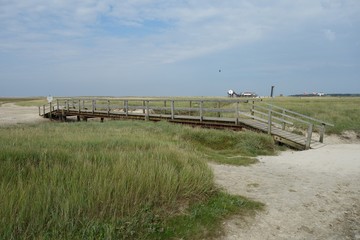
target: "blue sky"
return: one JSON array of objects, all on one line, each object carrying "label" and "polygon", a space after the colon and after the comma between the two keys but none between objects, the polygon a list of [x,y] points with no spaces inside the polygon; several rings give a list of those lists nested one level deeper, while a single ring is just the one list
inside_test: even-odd
[{"label": "blue sky", "polygon": [[86,0],[0,0],[0,96],[132,96],[224,96],[229,88],[238,92],[253,91],[261,95],[269,95],[271,86],[275,85],[275,95],[287,95],[308,92],[343,93],[360,93],[360,0],[232,0],[224,1],[202,0],[191,1],[181,0]]}]

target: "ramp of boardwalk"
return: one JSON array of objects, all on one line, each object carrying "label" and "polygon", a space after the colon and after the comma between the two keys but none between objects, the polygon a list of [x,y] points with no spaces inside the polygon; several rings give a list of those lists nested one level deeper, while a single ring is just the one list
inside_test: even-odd
[{"label": "ramp of boardwalk", "polygon": [[[202,99],[172,99],[148,98],[144,99],[136,98],[85,99],[58,99],[54,102],[39,108],[39,115],[47,118],[65,121],[71,118],[78,121],[82,120],[86,121],[90,118],[111,119],[131,119],[151,121],[158,121],[165,120],[171,122],[184,124],[197,125],[204,127],[219,128],[228,128],[237,130],[246,129],[267,133],[272,135],[275,141],[282,143],[301,150],[319,147],[323,144],[325,129],[326,126],[332,126],[331,124],[282,108],[261,101],[261,99],[210,99],[206,98]],[[313,136],[315,130],[319,136],[316,140]]]}]

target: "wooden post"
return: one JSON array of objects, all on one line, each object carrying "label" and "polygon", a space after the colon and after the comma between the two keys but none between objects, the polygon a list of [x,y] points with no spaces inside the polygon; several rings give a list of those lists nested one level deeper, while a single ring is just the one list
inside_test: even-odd
[{"label": "wooden post", "polygon": [[66,100],[66,106],[68,112],[69,110],[69,102],[70,101]]},{"label": "wooden post", "polygon": [[40,105],[38,108],[39,112],[39,116],[41,116],[41,110]]},{"label": "wooden post", "polygon": [[[251,111],[251,115],[254,116],[255,102],[253,99],[252,104]],[[252,119],[254,119],[253,117]]]},{"label": "wooden post", "polygon": [[285,116],[286,112],[285,109],[283,109],[282,114],[283,114],[282,117],[282,122],[283,120],[282,125],[282,130],[285,130],[286,126],[285,120]]},{"label": "wooden post", "polygon": [[235,122],[235,124],[238,125],[239,123],[239,102],[237,102],[236,105]]},{"label": "wooden post", "polygon": [[144,115],[145,113],[145,101],[142,101],[143,113]]},{"label": "wooden post", "polygon": [[80,114],[81,110],[81,102],[79,98],[78,103],[78,109],[79,107],[78,111]]},{"label": "wooden post", "polygon": [[171,100],[171,119],[174,120],[175,108],[174,104],[174,100]]},{"label": "wooden post", "polygon": [[200,122],[204,121],[203,120],[203,101],[200,101]]},{"label": "wooden post", "polygon": [[52,120],[52,103],[51,102],[49,103],[50,107],[49,116],[50,120]]},{"label": "wooden post", "polygon": [[107,100],[107,113],[109,116],[110,112],[110,100]]},{"label": "wooden post", "polygon": [[165,99],[164,101],[164,112],[165,116],[167,113],[166,109],[167,105],[167,101]]},{"label": "wooden post", "polygon": [[45,105],[43,105],[43,115],[45,118]]},{"label": "wooden post", "polygon": [[57,99],[57,110],[59,110],[59,99]]},{"label": "wooden post", "polygon": [[92,103],[92,112],[94,115],[95,109],[95,101],[93,98]]},{"label": "wooden post", "polygon": [[305,148],[305,150],[308,150],[310,148],[311,140],[312,136],[313,124],[310,123],[308,129],[307,134],[307,138]]},{"label": "wooden post", "polygon": [[146,106],[145,121],[149,121],[149,100],[148,100],[145,102]]},{"label": "wooden post", "polygon": [[219,109],[218,114],[218,118],[222,117],[221,116],[221,112],[220,111],[221,105],[219,100],[217,103],[217,108]]},{"label": "wooden post", "polygon": [[191,112],[192,106],[192,101],[190,99],[189,104],[189,108],[190,108],[189,112],[189,116],[191,116],[191,114],[192,110]]},{"label": "wooden post", "polygon": [[270,107],[268,114],[268,134],[271,134],[271,130],[272,120],[272,111]]},{"label": "wooden post", "polygon": [[125,109],[126,116],[128,116],[128,100],[126,100],[124,101]]},{"label": "wooden post", "polygon": [[323,143],[324,139],[325,129],[325,125],[323,122],[320,127],[320,135],[319,142]]}]

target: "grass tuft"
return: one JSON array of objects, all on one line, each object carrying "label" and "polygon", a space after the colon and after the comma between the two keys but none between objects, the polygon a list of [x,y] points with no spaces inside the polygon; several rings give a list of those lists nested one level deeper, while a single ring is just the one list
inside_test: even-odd
[{"label": "grass tuft", "polygon": [[189,142],[197,148],[208,160],[223,164],[242,165],[248,165],[258,162],[254,157],[261,155],[273,155],[276,151],[274,142],[271,136],[254,132],[243,132],[223,131],[208,129],[207,130],[201,129],[195,129],[181,135],[182,139]]},{"label": "grass tuft", "polygon": [[222,222],[220,220],[225,218],[230,215],[244,213],[242,210],[246,208],[246,214],[255,213],[255,211],[263,209],[264,205],[261,203],[252,201],[243,197],[231,195],[221,192],[214,195],[206,201],[194,204],[189,208],[187,214],[177,216],[170,218],[166,229],[160,239],[176,239],[180,238],[185,239],[199,239],[212,238],[220,236],[223,233],[220,231]]}]

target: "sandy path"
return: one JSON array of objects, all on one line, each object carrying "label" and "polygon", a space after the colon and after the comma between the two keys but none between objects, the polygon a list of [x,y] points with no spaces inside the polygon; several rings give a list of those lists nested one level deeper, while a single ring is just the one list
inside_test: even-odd
[{"label": "sandy path", "polygon": [[19,124],[30,123],[35,123],[39,122],[48,121],[38,115],[38,107],[25,107],[17,106],[13,103],[5,103],[7,104],[2,104],[0,107],[0,126],[7,125]]},{"label": "sandy path", "polygon": [[260,163],[249,167],[241,167],[212,164],[216,178],[216,182],[231,193],[246,196],[266,204],[265,211],[259,213],[254,217],[248,217],[242,218],[236,217],[224,223],[227,234],[221,239],[360,239],[360,144],[336,144],[313,150],[297,152],[291,151],[283,152],[278,156],[260,157]]}]

